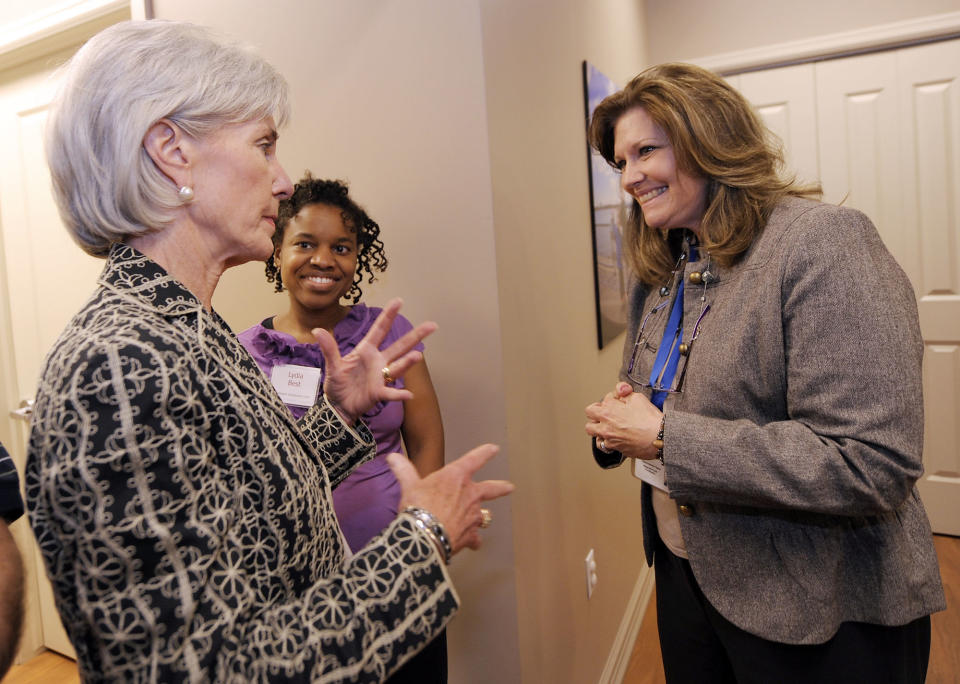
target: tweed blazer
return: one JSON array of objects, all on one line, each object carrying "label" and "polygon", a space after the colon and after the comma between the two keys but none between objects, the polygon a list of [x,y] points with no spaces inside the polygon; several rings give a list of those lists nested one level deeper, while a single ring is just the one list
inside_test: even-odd
[{"label": "tweed blazer", "polygon": [[123,245],[113,248],[95,294],[69,324],[47,358],[39,386],[29,446],[26,485],[31,520],[53,585],[57,606],[77,653],[83,681],[167,682],[192,681],[380,681],[438,633],[456,610],[459,601],[436,547],[408,515],[401,515],[362,551],[350,556],[333,512],[331,489],[357,465],[376,454],[372,434],[361,424],[349,429],[323,399],[297,423],[263,374],[220,317],[143,254]]},{"label": "tweed blazer", "polygon": [[[667,487],[681,508],[680,524],[692,571],[710,603],[733,624],[764,638],[795,645],[826,642],[845,620],[897,626],[946,607],[928,520],[914,484],[922,473],[923,414],[921,378],[923,347],[913,289],[867,217],[858,211],[797,198],[786,198],[778,204],[764,230],[741,260],[728,269],[703,259],[685,265],[684,341],[689,342],[703,303],[709,305],[687,359],[682,394],[669,394],[665,403],[664,456]],[[667,316],[652,317],[644,337],[656,343],[641,345],[632,374],[627,374],[641,320],[660,297],[655,288],[634,287],[621,377],[639,390],[648,377]],[[656,524],[649,485],[642,485],[644,546],[648,563],[652,563]],[[690,284],[690,272],[708,270],[714,278],[706,287]]]}]

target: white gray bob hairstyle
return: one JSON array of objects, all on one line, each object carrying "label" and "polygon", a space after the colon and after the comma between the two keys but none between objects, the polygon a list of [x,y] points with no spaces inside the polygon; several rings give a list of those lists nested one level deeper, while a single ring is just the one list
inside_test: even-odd
[{"label": "white gray bob hairstyle", "polygon": [[226,124],[241,123],[272,116],[279,127],[290,117],[286,80],[269,64],[247,47],[222,39],[208,29],[186,23],[151,20],[119,23],[92,37],[67,64],[63,84],[51,108],[46,129],[46,154],[52,177],[54,194],[64,223],[76,242],[90,255],[105,257],[112,245],[129,237],[160,230],[172,221],[175,209],[182,205],[174,183],[156,167],[141,143],[150,126],[165,117],[197,139]]}]

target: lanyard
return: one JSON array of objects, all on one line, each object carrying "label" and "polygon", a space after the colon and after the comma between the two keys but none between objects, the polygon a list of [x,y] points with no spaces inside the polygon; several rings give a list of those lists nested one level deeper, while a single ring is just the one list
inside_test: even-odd
[{"label": "lanyard", "polygon": [[[675,376],[679,359],[679,342],[682,338],[683,334],[682,320],[683,316],[683,302],[684,284],[681,280],[670,316],[664,331],[664,335],[655,357],[649,380],[651,387],[670,387]],[[667,395],[667,391],[653,391],[651,395],[651,402],[661,410]]]},{"label": "lanyard", "polygon": [[[684,279],[681,277],[673,307],[665,328],[662,340],[655,357],[649,380],[651,387],[658,387],[667,388],[671,387],[676,374],[680,353],[679,349],[683,336],[683,317]],[[657,408],[662,410],[668,392],[663,390],[651,392],[651,401]],[[698,253],[695,245],[689,244],[689,262],[698,261]]]}]

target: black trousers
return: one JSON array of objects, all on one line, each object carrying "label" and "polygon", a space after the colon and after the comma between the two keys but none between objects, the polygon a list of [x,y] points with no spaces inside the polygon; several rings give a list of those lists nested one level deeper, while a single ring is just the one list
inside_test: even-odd
[{"label": "black trousers", "polygon": [[926,676],[930,647],[930,617],[926,616],[906,625],[893,627],[853,622],[843,623],[837,633],[826,643],[815,645],[790,645],[767,640],[748,633],[729,622],[714,609],[699,588],[687,560],[679,558],[659,542],[655,554],[656,601],[659,636],[667,684],[829,684],[833,683],[922,684]]}]

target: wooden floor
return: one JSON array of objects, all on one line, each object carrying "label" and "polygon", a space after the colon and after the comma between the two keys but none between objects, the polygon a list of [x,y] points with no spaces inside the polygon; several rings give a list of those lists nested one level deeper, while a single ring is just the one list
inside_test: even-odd
[{"label": "wooden floor", "polygon": [[21,666],[13,666],[2,680],[2,684],[79,684],[80,680],[76,663],[72,660],[51,651],[45,651]]},{"label": "wooden floor", "polygon": [[[931,647],[927,684],[957,684],[960,680],[960,537],[934,535],[934,539],[947,601],[947,610],[933,615]],[[645,616],[622,684],[665,684],[665,677],[661,661],[654,604],[652,599]]]},{"label": "wooden floor", "polygon": [[[960,681],[960,537],[935,536],[934,539],[947,598],[948,610],[932,615],[932,642],[927,684],[955,684]],[[622,684],[666,684],[661,662],[654,605],[652,600],[646,613]],[[79,684],[76,664],[72,661],[48,650],[22,666],[14,666],[0,684]]]}]

